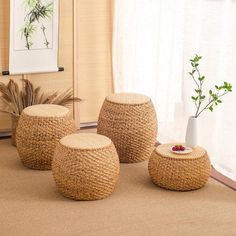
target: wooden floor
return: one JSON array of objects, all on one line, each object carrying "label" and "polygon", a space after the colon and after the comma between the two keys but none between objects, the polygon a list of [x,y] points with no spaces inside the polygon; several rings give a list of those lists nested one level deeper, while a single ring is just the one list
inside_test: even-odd
[{"label": "wooden floor", "polygon": [[15,148],[11,146],[10,139],[0,140],[0,236],[7,236],[71,236],[75,235],[88,236],[161,236],[196,236],[232,236],[236,235],[236,192],[214,180],[210,179],[206,186],[200,190],[187,192],[176,192],[164,190],[153,185],[148,175],[147,162],[135,164],[121,164],[120,179],[115,191],[111,196],[103,200],[88,202],[78,202],[64,198],[58,192],[52,177],[51,171],[38,171],[30,170],[22,166]]}]

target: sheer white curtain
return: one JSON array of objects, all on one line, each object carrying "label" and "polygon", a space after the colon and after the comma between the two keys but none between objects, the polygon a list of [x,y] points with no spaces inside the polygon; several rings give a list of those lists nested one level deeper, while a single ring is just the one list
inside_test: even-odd
[{"label": "sheer white curtain", "polygon": [[223,104],[212,113],[206,111],[199,120],[199,144],[205,147],[208,151],[214,167],[236,181],[236,156],[234,135],[236,131],[236,87],[236,1],[230,0],[134,0],[125,1],[115,0],[114,28],[113,41],[113,71],[115,88],[115,92],[136,92],[145,94],[151,97],[156,107],[159,121],[159,138],[160,142],[174,141],[184,141],[187,117],[195,112],[191,99],[194,85],[186,72],[190,71],[189,60],[196,53],[203,56],[200,68],[202,72],[206,77],[206,90],[216,84],[220,84],[224,81],[229,81],[233,86],[233,93],[223,98]]},{"label": "sheer white curtain", "polygon": [[115,3],[115,7],[113,45],[113,64],[115,87],[116,92],[139,92],[150,96],[157,107],[160,121],[169,120],[173,120],[174,107],[175,103],[181,101],[181,83],[183,68],[182,60],[183,56],[183,42],[182,38],[183,22],[183,13],[182,0],[178,0],[178,5],[175,0],[156,1],[158,0],[131,0],[127,1],[117,0]]}]

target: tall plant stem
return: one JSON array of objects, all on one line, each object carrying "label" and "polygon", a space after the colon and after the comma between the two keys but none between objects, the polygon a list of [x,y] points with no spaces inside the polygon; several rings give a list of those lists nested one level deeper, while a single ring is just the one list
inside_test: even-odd
[{"label": "tall plant stem", "polygon": [[[202,88],[203,82],[200,81],[200,84],[198,84],[195,78],[193,77],[195,76],[192,76],[194,80],[197,85],[199,90],[200,90],[199,95],[198,101],[197,108],[195,115],[196,119],[198,115],[198,111],[199,112],[202,102],[201,101],[202,92]],[[195,66],[196,72],[197,70],[198,76],[200,79],[201,75],[199,71],[197,66]]]},{"label": "tall plant stem", "polygon": [[193,79],[198,88],[199,88],[199,85],[196,80],[193,74],[191,74],[191,76]]}]

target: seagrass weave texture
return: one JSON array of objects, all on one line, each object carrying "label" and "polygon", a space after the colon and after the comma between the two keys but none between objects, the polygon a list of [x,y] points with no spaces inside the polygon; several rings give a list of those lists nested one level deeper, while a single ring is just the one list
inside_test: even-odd
[{"label": "seagrass weave texture", "polygon": [[153,182],[157,185],[164,188],[172,190],[183,191],[198,189],[205,185],[210,175],[211,170],[211,166],[209,158],[207,152],[203,148],[199,147],[194,148],[192,153],[182,155],[173,153],[168,149],[175,144],[165,144],[157,147],[153,152],[149,160],[148,168],[150,176]]},{"label": "seagrass weave texture", "polygon": [[119,94],[111,95],[105,99],[99,116],[97,129],[99,134],[105,135],[110,138],[113,142],[117,150],[119,156],[120,162],[133,163],[143,161],[149,158],[154,148],[157,136],[157,122],[156,113],[153,105],[151,99],[143,95],[135,94],[124,94]]},{"label": "seagrass weave texture", "polygon": [[[101,135],[93,134],[74,134],[63,138],[57,146],[53,160],[52,167],[53,176],[60,193],[68,198],[76,200],[95,200],[102,199],[110,195],[113,191],[118,180],[120,167],[119,164],[119,159],[114,145],[110,139]],[[71,139],[71,145],[68,145],[68,140]],[[110,140],[108,142],[103,143],[104,139]],[[67,138],[66,142],[62,140]],[[92,145],[95,140],[95,146]],[[76,142],[79,144],[76,146]]]},{"label": "seagrass weave texture", "polygon": [[[66,135],[73,133],[75,130],[75,125],[73,120],[70,115],[70,112],[68,108],[59,108],[61,106],[55,105],[34,105],[34,106],[26,108],[27,110],[23,110],[19,120],[16,135],[16,141],[18,153],[23,165],[29,168],[34,169],[43,170],[47,170],[51,169],[51,163],[54,152],[56,145],[60,139]],[[53,115],[52,110],[58,109],[57,113],[55,110],[55,117]],[[36,108],[39,116],[34,111]],[[33,111],[31,116],[31,108]],[[62,109],[63,113],[60,113]],[[42,115],[45,114],[45,117]]]}]

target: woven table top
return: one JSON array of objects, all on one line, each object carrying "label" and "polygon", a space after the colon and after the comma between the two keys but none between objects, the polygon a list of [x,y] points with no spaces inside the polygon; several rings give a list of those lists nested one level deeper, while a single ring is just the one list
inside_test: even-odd
[{"label": "woven table top", "polygon": [[135,105],[140,104],[146,103],[150,101],[150,98],[146,96],[141,94],[131,93],[116,93],[118,94],[113,94],[106,97],[106,101],[107,100],[114,103],[123,104]]},{"label": "woven table top", "polygon": [[83,133],[79,134],[73,134],[63,137],[60,141],[61,144],[67,147],[75,149],[82,149],[86,150],[102,148],[109,146],[111,144],[111,140],[105,136],[97,134],[91,133]]},{"label": "woven table top", "polygon": [[[166,143],[168,144],[163,144],[158,146],[155,150],[155,152],[161,156],[169,158],[180,159],[194,159],[203,157],[206,153],[206,151],[202,148],[198,146],[194,148],[192,152],[188,154],[176,154],[170,151],[171,147],[177,144],[175,143]],[[182,145],[184,145],[183,142]],[[182,143],[177,143],[180,144]]]},{"label": "woven table top", "polygon": [[39,104],[37,105],[29,106],[23,110],[23,113],[29,116],[40,117],[64,117],[69,113],[69,109],[63,106],[52,104]]}]

